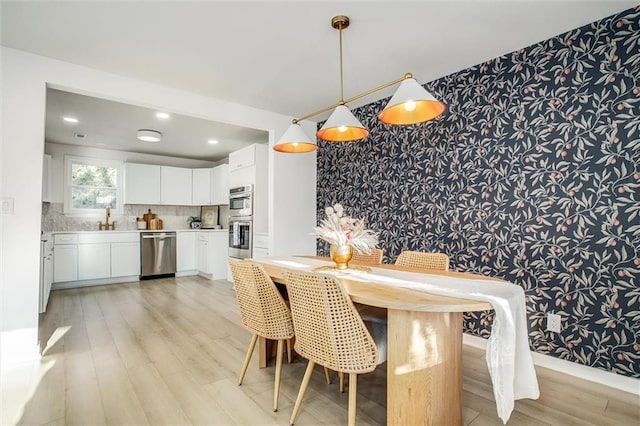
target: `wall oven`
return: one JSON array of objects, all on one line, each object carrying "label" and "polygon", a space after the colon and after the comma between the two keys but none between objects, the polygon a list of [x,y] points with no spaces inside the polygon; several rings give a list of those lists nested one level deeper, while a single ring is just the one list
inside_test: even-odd
[{"label": "wall oven", "polygon": [[245,218],[230,218],[229,225],[229,257],[241,259],[250,258],[252,257],[252,220],[250,216]]},{"label": "wall oven", "polygon": [[253,189],[251,185],[247,186],[237,187],[230,189],[229,204],[229,218],[241,217],[244,218],[253,216]]}]

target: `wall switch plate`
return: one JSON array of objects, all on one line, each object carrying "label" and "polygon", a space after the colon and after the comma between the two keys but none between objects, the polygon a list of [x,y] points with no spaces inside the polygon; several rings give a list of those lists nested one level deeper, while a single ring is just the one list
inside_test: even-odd
[{"label": "wall switch plate", "polygon": [[3,197],[1,200],[1,214],[6,215],[13,215],[14,213],[14,198],[7,197]]},{"label": "wall switch plate", "polygon": [[547,331],[555,332],[559,333],[561,330],[561,316],[557,314],[548,313],[547,318]]}]

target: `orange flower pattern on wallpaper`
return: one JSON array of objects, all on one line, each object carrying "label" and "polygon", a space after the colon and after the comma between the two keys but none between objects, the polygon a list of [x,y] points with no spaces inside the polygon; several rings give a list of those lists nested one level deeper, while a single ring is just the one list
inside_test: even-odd
[{"label": "orange flower pattern on wallpaper", "polygon": [[[371,132],[365,140],[346,144],[319,143],[317,196],[318,216],[322,216],[324,206],[348,199],[352,215],[364,218],[371,229],[379,233],[380,246],[385,250],[385,262],[393,262],[402,249],[445,252],[450,256],[452,269],[499,277],[523,287],[526,293],[531,346],[534,351],[631,377],[640,376],[640,6],[424,85],[447,105],[447,111],[437,120],[414,126],[386,126],[375,118],[385,101],[373,103],[353,111]],[[488,338],[493,318],[492,311],[465,315],[465,332]],[[556,313],[562,317],[561,333],[546,332],[546,314]],[[328,246],[319,241],[318,254],[328,255]]]}]

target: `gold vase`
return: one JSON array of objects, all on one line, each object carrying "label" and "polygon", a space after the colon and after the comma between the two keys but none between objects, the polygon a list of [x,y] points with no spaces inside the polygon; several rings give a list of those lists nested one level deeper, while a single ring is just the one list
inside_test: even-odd
[{"label": "gold vase", "polygon": [[331,245],[330,250],[330,254],[331,258],[335,263],[337,269],[343,270],[348,268],[348,263],[351,259],[353,254],[353,248],[348,245]]}]

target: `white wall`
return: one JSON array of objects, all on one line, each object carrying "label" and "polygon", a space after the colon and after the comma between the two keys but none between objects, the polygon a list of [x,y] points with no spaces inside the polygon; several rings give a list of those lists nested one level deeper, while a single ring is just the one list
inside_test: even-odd
[{"label": "white wall", "polygon": [[[42,158],[44,150],[45,97],[47,86],[91,96],[222,122],[270,131],[270,147],[290,124],[290,117],[202,96],[139,80],[119,76],[7,48],[1,46],[2,86],[2,135],[0,169],[1,196],[14,200],[14,214],[1,216],[0,313],[2,336],[2,364],[35,356],[38,316],[39,246],[41,202]],[[286,155],[269,150],[270,230],[274,254],[315,254],[315,240],[310,234],[315,223],[315,154]],[[302,123],[311,134],[315,131],[314,123]]]}]

